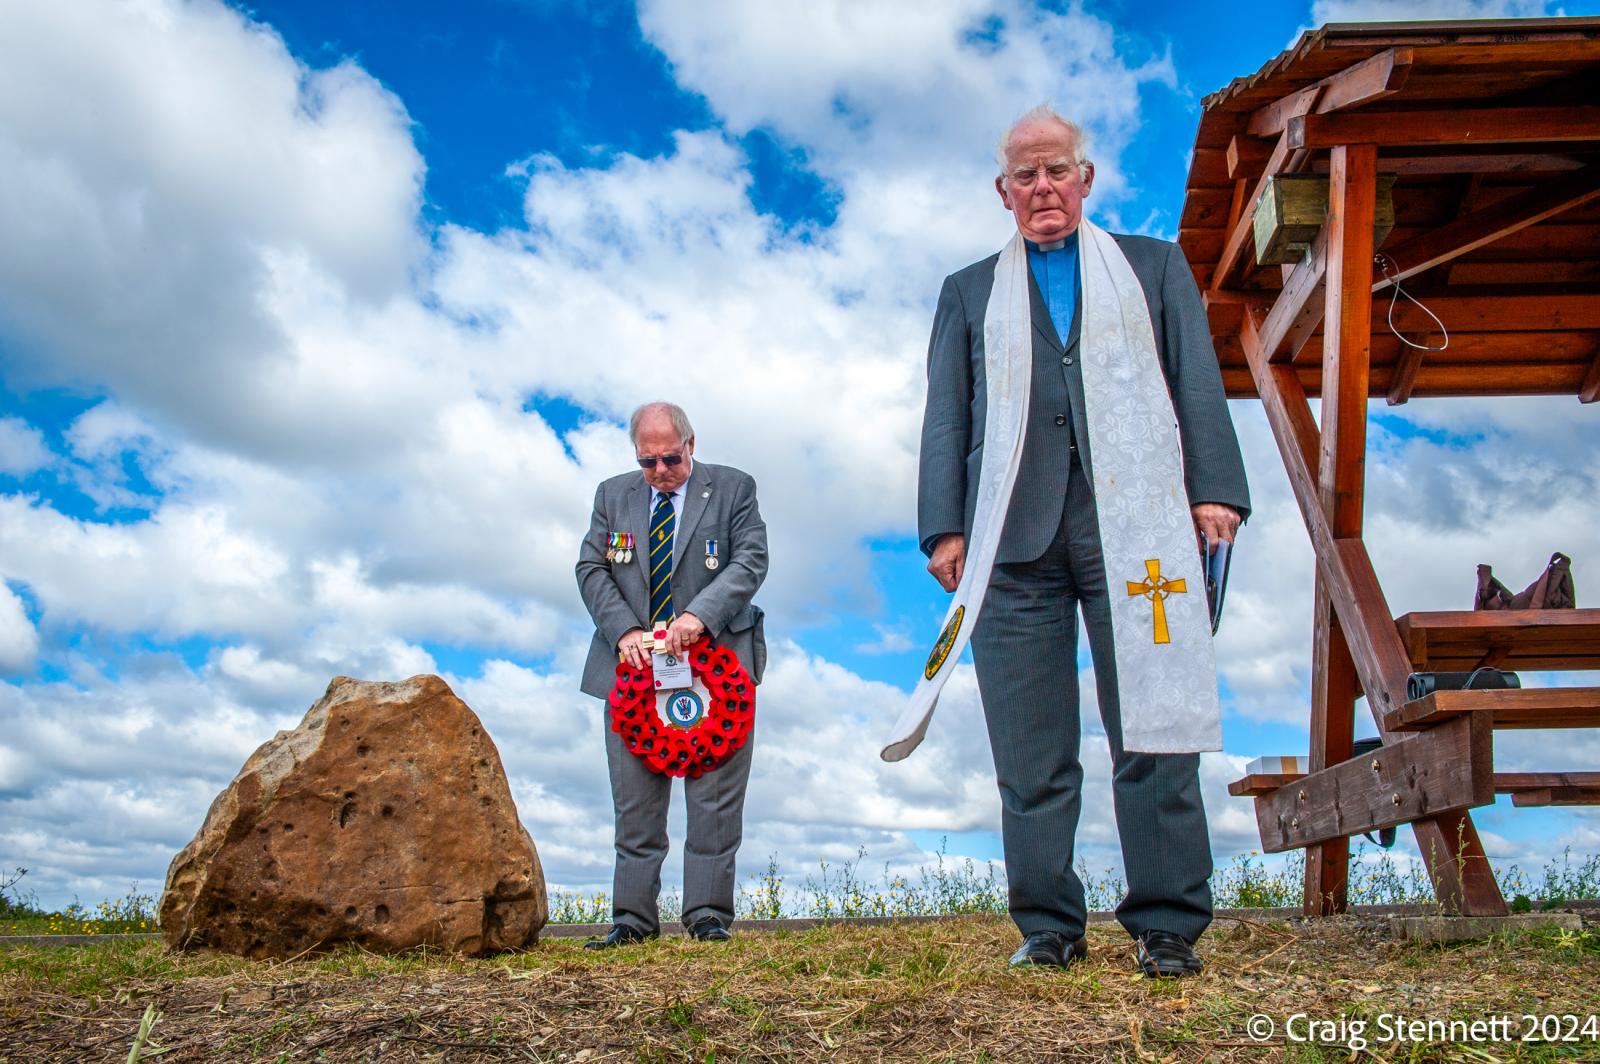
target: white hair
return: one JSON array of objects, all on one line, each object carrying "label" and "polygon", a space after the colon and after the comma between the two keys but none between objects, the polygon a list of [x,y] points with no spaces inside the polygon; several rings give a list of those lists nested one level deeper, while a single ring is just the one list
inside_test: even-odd
[{"label": "white hair", "polygon": [[1008,152],[1012,136],[1018,128],[1026,124],[1038,122],[1053,122],[1062,126],[1071,135],[1074,146],[1074,162],[1078,165],[1081,177],[1085,165],[1089,163],[1086,152],[1087,138],[1081,127],[1075,122],[1061,115],[1047,102],[1042,102],[1025,112],[1007,127],[998,142],[996,156],[1000,177],[1006,178],[1010,162]]},{"label": "white hair", "polygon": [[656,413],[665,414],[681,442],[686,443],[694,437],[694,432],[687,416],[682,408],[674,404],[662,401],[655,401],[640,406],[632,413],[629,423],[629,432],[630,440],[637,448],[639,425],[646,415]]}]

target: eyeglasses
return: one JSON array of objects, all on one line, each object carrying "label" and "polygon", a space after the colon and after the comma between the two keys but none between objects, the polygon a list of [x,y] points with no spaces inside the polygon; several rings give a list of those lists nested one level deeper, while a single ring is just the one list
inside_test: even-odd
[{"label": "eyeglasses", "polygon": [[655,467],[658,462],[670,468],[678,466],[684,459],[682,452],[658,456],[638,456],[636,459],[640,467],[647,470]]},{"label": "eyeglasses", "polygon": [[[1063,181],[1071,174],[1076,173],[1082,178],[1082,169],[1087,163],[1077,163],[1060,162],[1050,164],[1042,172],[1052,183]],[[1037,182],[1041,172],[1038,168],[1020,168],[1009,173],[1008,180],[1013,187],[1030,188]]]}]

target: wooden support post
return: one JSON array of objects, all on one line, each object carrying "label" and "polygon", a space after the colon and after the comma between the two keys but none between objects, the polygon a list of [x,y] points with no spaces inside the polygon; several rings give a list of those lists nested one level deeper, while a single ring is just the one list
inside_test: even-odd
[{"label": "wooden support post", "polygon": [[[1372,240],[1376,181],[1376,146],[1369,144],[1335,146],[1330,163],[1329,251],[1323,365],[1320,484],[1323,504],[1341,552],[1356,548],[1370,573],[1370,561],[1361,542],[1363,507],[1366,410],[1370,370]],[[1480,915],[1504,915],[1505,906],[1469,814],[1463,812],[1413,824],[1416,840],[1435,887],[1437,901],[1446,909]],[[1492,771],[1492,739],[1474,744],[1470,756],[1484,757],[1483,774]],[[1370,591],[1383,603],[1374,573]],[[1382,624],[1394,633],[1385,603]],[[1368,705],[1377,713],[1377,701],[1369,687]],[[1401,701],[1403,693],[1391,689],[1389,702]]]},{"label": "wooden support post", "polygon": [[[1316,772],[1348,760],[1352,756],[1354,707],[1358,686],[1354,664],[1329,597],[1325,578],[1317,575],[1314,619],[1312,711],[1310,733],[1310,772]],[[1348,879],[1349,851],[1348,836],[1307,846],[1303,911],[1306,916],[1329,915],[1345,912],[1348,905]]]},{"label": "wooden support post", "polygon": [[[1376,199],[1376,148],[1371,145],[1340,145],[1331,156],[1328,222],[1324,226],[1326,263],[1324,274],[1325,328],[1318,482],[1321,506],[1335,539],[1360,538],[1363,518],[1367,396],[1370,370],[1371,270]],[[1349,649],[1330,601],[1324,578],[1317,580],[1311,732],[1312,772],[1348,760],[1351,750],[1356,676]],[[1348,841],[1344,837],[1316,845],[1307,851],[1304,910],[1308,916],[1343,912],[1347,903]]]},{"label": "wooden support post", "polygon": [[1373,223],[1376,203],[1376,146],[1369,144],[1335,146],[1331,154],[1327,241],[1319,476],[1321,500],[1336,539],[1359,538],[1362,530],[1366,436],[1366,406],[1369,389],[1372,298]]}]

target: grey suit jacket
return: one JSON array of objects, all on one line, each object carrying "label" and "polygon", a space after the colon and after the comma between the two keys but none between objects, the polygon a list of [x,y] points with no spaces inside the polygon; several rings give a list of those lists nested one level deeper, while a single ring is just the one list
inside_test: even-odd
[{"label": "grey suit jacket", "polygon": [[[762,678],[766,656],[762,611],[751,602],[768,569],[766,527],[759,512],[754,479],[738,469],[696,461],[689,480],[675,532],[672,582],[673,602],[678,613],[692,613],[704,623],[713,641],[730,647],[758,684]],[[575,571],[581,596],[596,626],[580,688],[586,693],[604,699],[614,687],[618,641],[632,628],[648,629],[649,597],[645,572],[652,493],[641,472],[633,471],[602,481],[596,493],[590,529],[583,540]],[[625,564],[605,560],[610,532],[632,532],[638,548],[634,560]],[[705,567],[705,541],[717,539],[720,566],[714,571]]]},{"label": "grey suit jacket", "polygon": [[[918,529],[922,550],[930,555],[938,538],[952,532],[970,537],[983,450],[986,397],[984,362],[984,321],[998,253],[946,278],[939,298],[929,347],[928,384],[919,466]],[[1249,497],[1242,460],[1227,405],[1205,312],[1188,263],[1176,245],[1152,238],[1113,234],[1143,287],[1154,330],[1157,351],[1174,404],[1183,452],[1186,486],[1191,503],[1221,502],[1249,515]],[[1022,460],[996,558],[998,564],[1032,561],[1043,555],[1060,525],[1070,467],[1070,447],[1075,445],[1085,470],[1091,470],[1078,344],[1081,325],[1081,300],[1065,343],[1059,338],[1030,269],[1030,299],[1033,330],[1033,376]]]}]

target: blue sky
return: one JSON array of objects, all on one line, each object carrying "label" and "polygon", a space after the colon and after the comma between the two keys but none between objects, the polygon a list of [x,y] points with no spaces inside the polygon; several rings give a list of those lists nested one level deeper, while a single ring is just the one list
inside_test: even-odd
[{"label": "blue sky", "polygon": [[[945,609],[913,543],[915,453],[926,337],[940,278],[1002,244],[1011,225],[990,188],[992,143],[1010,118],[1045,97],[1086,124],[1099,175],[1090,214],[1109,227],[1172,237],[1201,97],[1260,67],[1314,22],[1548,12],[1529,2],[1232,4],[1225,25],[1205,5],[968,0],[942,5],[756,5],[727,2],[210,3],[13,5],[0,12],[0,342],[0,866],[22,865],[47,903],[153,886],[251,749],[300,717],[332,677],[442,673],[487,722],[553,886],[594,888],[610,880],[610,821],[598,707],[575,690],[589,630],[570,573],[595,482],[628,466],[625,413],[644,399],[676,398],[697,422],[700,456],[753,471],[773,537],[773,573],[761,595],[773,648],[747,819],[745,870],[774,855],[793,876],[867,848],[872,861],[915,868],[947,839],[951,854],[996,858],[998,807],[971,670],[957,675],[924,748],[899,766],[875,758]],[[1597,493],[1577,490],[1550,506],[1528,473],[1592,478],[1577,446],[1594,413],[1554,399],[1508,407],[1457,400],[1374,411],[1369,541],[1396,610],[1464,606],[1478,559],[1525,583],[1554,548],[1573,554],[1583,589],[1599,556]],[[1226,753],[1205,758],[1204,783],[1218,862],[1257,846],[1251,807],[1224,790],[1250,756],[1304,750],[1310,634],[1311,555],[1259,410],[1234,406],[1256,499],[1220,640]],[[1536,866],[1566,843],[1600,851],[1600,827],[1589,812],[1496,808],[1478,817],[1496,858]],[[1095,869],[1117,864],[1103,740],[1091,724],[1082,856]],[[1501,766],[1593,768],[1600,750],[1588,736],[1502,738]]]}]

